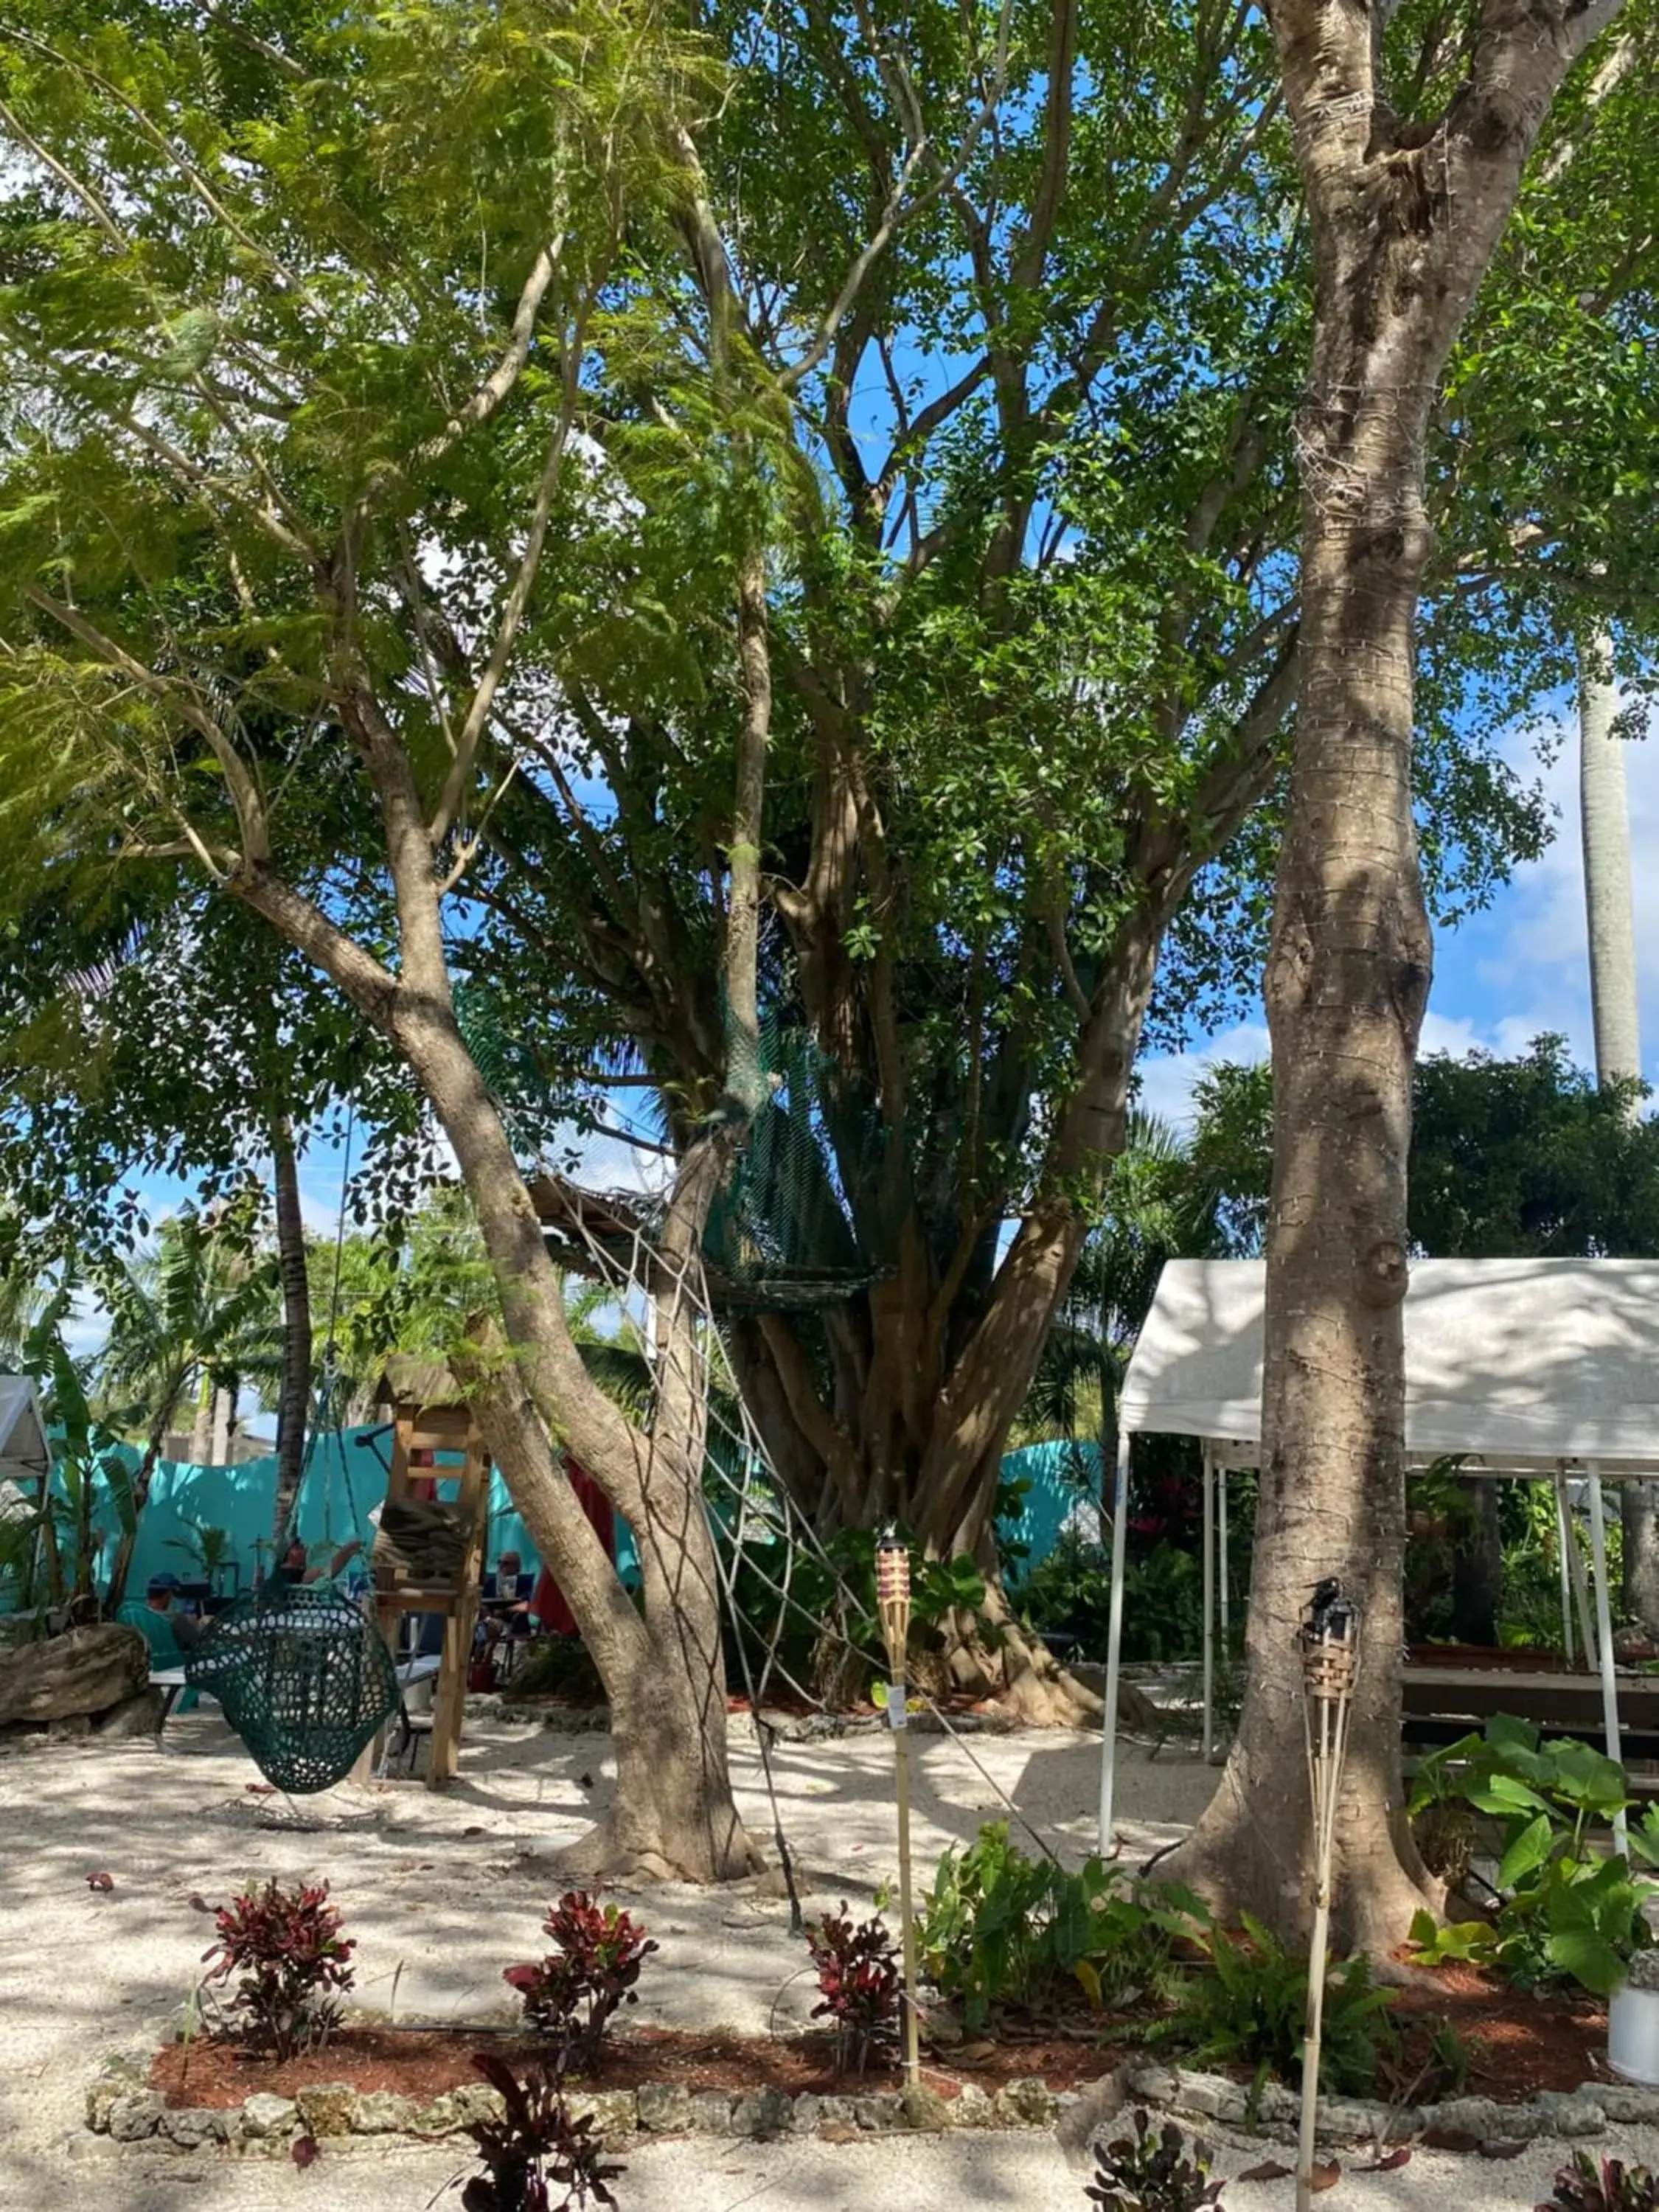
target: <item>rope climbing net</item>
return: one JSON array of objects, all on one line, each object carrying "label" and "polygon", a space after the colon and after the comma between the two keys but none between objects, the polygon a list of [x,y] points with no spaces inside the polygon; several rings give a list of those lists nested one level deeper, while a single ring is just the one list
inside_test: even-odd
[{"label": "rope climbing net", "polygon": [[[862,1619],[866,1609],[839,1564],[781,1480],[744,1401],[699,1250],[678,1265],[665,1255],[639,1210],[621,1194],[591,1193],[567,1182],[562,1231],[577,1270],[607,1290],[620,1312],[648,1323],[655,1340],[653,1387],[644,1415],[648,1468],[654,1437],[656,1405],[670,1385],[678,1401],[700,1403],[706,1411],[705,1489],[725,1607],[756,1732],[778,1850],[799,1932],[799,1910],[772,1769],[772,1729],[762,1705],[775,1681],[817,1714],[828,1717],[832,1707],[784,1664],[781,1647],[791,1621],[812,1628],[821,1645],[836,1647],[849,1660],[866,1662],[874,1652],[849,1636],[845,1624]],[[911,1688],[946,1736],[1047,1858],[1057,1856],[933,1698]],[[758,1620],[741,1603],[737,1583],[740,1562],[744,1574],[768,1594],[767,1616]],[[796,1589],[800,1562],[808,1558],[818,1568],[811,1604]],[[835,1604],[827,1613],[822,1601],[823,1577],[829,1579]]]}]

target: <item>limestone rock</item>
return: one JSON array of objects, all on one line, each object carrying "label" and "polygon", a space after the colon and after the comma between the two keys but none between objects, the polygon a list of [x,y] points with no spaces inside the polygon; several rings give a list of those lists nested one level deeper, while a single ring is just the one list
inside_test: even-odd
[{"label": "limestone rock", "polygon": [[899,2097],[894,2095],[878,2094],[859,2097],[853,2100],[854,2118],[859,2128],[865,2132],[887,2132],[900,2125],[902,2117]]},{"label": "limestone rock", "polygon": [[729,2130],[734,2135],[758,2140],[769,2140],[793,2131],[796,2121],[793,2100],[776,2088],[768,2088],[738,2098],[732,2108]]},{"label": "limestone rock", "polygon": [[690,2100],[692,2111],[692,2124],[698,2131],[720,2136],[730,2134],[733,2100],[728,2094],[721,2092],[704,2092],[693,2095]]},{"label": "limestone rock", "polygon": [[1541,2132],[1569,2139],[1599,2136],[1605,2133],[1608,2118],[1598,2088],[1593,2087],[1571,2093],[1540,2092],[1534,2100],[1534,2108],[1539,2118]]},{"label": "limestone rock", "polygon": [[957,2097],[946,2100],[946,2125],[951,2129],[969,2130],[988,2128],[994,2124],[994,2107],[989,2095],[975,2083],[963,2084]]},{"label": "limestone rock", "polygon": [[301,2088],[296,2094],[294,2103],[305,2130],[317,2138],[344,2136],[352,2133],[358,2092],[349,2083],[336,2082],[314,2085]]},{"label": "limestone rock", "polygon": [[358,2093],[353,2122],[356,2133],[367,2136],[416,2132],[419,2105],[415,2098],[387,2091]]},{"label": "limestone rock", "polygon": [[86,2125],[94,2133],[108,2133],[111,2107],[117,2100],[142,2093],[148,2086],[150,2054],[147,2051],[113,2053],[104,2061],[86,2096]]},{"label": "limestone rock", "polygon": [[832,2095],[818,2096],[807,2092],[795,2100],[795,2124],[798,2132],[811,2133],[821,2128],[835,2126],[855,2130],[852,2101],[845,2097]]},{"label": "limestone rock", "polygon": [[148,1686],[98,1715],[93,1725],[100,1737],[119,1740],[154,1737],[161,1728],[163,1702],[162,1690]]},{"label": "limestone rock", "polygon": [[918,2131],[939,2131],[948,2125],[945,2100],[935,2092],[921,2084],[908,2086],[900,2094],[899,2103],[902,2124],[907,2129]]},{"label": "limestone rock", "polygon": [[18,1646],[0,1658],[0,1724],[20,1723],[46,1723],[98,1713],[125,1703],[148,1687],[149,1648],[138,1631],[118,1624],[103,1624]]},{"label": "limestone rock", "polygon": [[1041,2077],[1024,2077],[1011,2081],[995,2095],[994,2110],[997,2124],[1003,2126],[1053,2127],[1058,2117],[1058,2100]]},{"label": "limestone rock", "polygon": [[568,2108],[573,2119],[591,2114],[596,2133],[607,2143],[619,2135],[632,2134],[637,2124],[637,2104],[635,2092],[616,2090],[579,2093],[568,2097]]},{"label": "limestone rock", "polygon": [[1611,2082],[1595,2085],[1594,2094],[1610,2122],[1624,2124],[1652,2125],[1659,2123],[1659,2089]]},{"label": "limestone rock", "polygon": [[144,2092],[120,2096],[113,2100],[108,2112],[108,2134],[117,2142],[139,2142],[155,2136],[165,2109],[162,2099],[154,2093]]},{"label": "limestone rock", "polygon": [[254,2139],[288,2134],[293,2130],[296,2117],[295,2105],[293,2100],[267,2093],[258,2093],[246,2100],[242,2108],[241,2131],[245,2138]]},{"label": "limestone rock", "polygon": [[691,2095],[683,2086],[662,2084],[642,2085],[636,2094],[638,2126],[651,2132],[684,2132],[692,2125]]},{"label": "limestone rock", "polygon": [[1115,2120],[1123,2109],[1127,2097],[1126,2069],[1119,2068],[1095,2081],[1068,2100],[1062,2100],[1062,2108],[1056,2123],[1056,2132],[1063,2154],[1074,2161],[1086,2155],[1097,2136]]},{"label": "limestone rock", "polygon": [[210,2144],[222,2143],[228,2140],[232,2115],[222,2110],[209,2108],[184,2108],[165,2112],[158,2130],[183,2148],[197,2148]]}]

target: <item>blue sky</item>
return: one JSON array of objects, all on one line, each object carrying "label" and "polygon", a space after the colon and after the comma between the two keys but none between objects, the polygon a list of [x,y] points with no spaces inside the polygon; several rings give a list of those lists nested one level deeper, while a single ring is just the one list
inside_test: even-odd
[{"label": "blue sky", "polygon": [[[1594,1060],[1577,805],[1577,739],[1570,728],[1551,765],[1540,769],[1531,742],[1517,738],[1504,750],[1527,780],[1540,780],[1555,813],[1553,840],[1538,861],[1520,867],[1486,911],[1437,937],[1435,975],[1422,1049],[1463,1054],[1474,1048],[1513,1057],[1545,1030],[1565,1035],[1575,1061],[1589,1068]],[[1659,963],[1649,950],[1659,943],[1659,748],[1633,741],[1626,749],[1630,806],[1637,953],[1640,984],[1644,1067],[1649,1081],[1659,1086]],[[1143,1101],[1149,1109],[1179,1124],[1188,1118],[1192,1085],[1206,1066],[1219,1060],[1251,1060],[1267,1057],[1269,1037],[1259,1006],[1249,1018],[1182,1054],[1142,1060]]]},{"label": "blue sky", "polygon": [[[1522,866],[1486,912],[1440,935],[1423,1049],[1461,1054],[1478,1047],[1504,1056],[1515,1055],[1545,1030],[1564,1034],[1575,1060],[1588,1067],[1593,1060],[1581,854],[1578,842],[1576,744],[1570,730],[1551,763],[1541,770],[1529,741],[1515,739],[1509,757],[1528,778],[1540,775],[1554,811],[1554,838],[1539,861]],[[1659,1088],[1659,962],[1647,953],[1659,940],[1659,747],[1638,742],[1626,746],[1638,969],[1641,972],[1644,1060],[1648,1079]],[[1259,1006],[1246,1018],[1179,1055],[1148,1057],[1141,1062],[1144,1103],[1178,1126],[1188,1118],[1191,1088],[1204,1067],[1219,1060],[1249,1060],[1266,1057],[1269,1041]],[[302,1199],[307,1225],[314,1234],[333,1237],[343,1165],[338,1147],[318,1142],[301,1163]],[[600,1138],[591,1146],[585,1173],[598,1187],[638,1188],[659,1176],[661,1161],[612,1139]],[[159,1214],[186,1195],[184,1187],[153,1181],[145,1187]],[[77,1349],[90,1349],[102,1336],[100,1316],[88,1310],[74,1332]]]}]

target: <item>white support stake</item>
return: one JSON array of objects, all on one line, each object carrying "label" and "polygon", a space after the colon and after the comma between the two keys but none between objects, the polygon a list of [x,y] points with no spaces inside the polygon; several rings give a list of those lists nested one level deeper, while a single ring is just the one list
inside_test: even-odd
[{"label": "white support stake", "polygon": [[1571,1538],[1565,1494],[1564,1470],[1559,1468],[1554,1479],[1563,1638],[1563,1662],[1571,1669],[1574,1656],[1574,1642],[1572,1623],[1572,1588],[1569,1554]]},{"label": "white support stake", "polygon": [[1207,1443],[1202,1455],[1202,1532],[1203,1551],[1202,1583],[1202,1759],[1207,1765],[1213,1756],[1215,1564],[1215,1468]]},{"label": "white support stake", "polygon": [[[1602,1695],[1604,1729],[1607,1756],[1622,1765],[1621,1737],[1613,1639],[1602,1487],[1599,1463],[1589,1462],[1589,1504],[1598,1632],[1597,1643]],[[1627,1852],[1627,1823],[1621,1810],[1612,1821],[1615,1846],[1620,1853]]]},{"label": "white support stake", "polygon": [[1577,1540],[1564,1477],[1562,1486],[1564,1535],[1586,1662],[1590,1668],[1600,1668],[1600,1654],[1593,1622],[1586,1568]]},{"label": "white support stake", "polygon": [[1109,1638],[1103,1701],[1102,1765],[1100,1783],[1098,1849],[1102,1858],[1110,1858],[1113,1850],[1113,1823],[1118,1696],[1121,1641],[1123,1587],[1127,1534],[1129,1437],[1126,1431],[1119,1433],[1115,1463]]},{"label": "white support stake", "polygon": [[1219,1623],[1223,1666],[1228,1665],[1231,1657],[1227,1492],[1227,1468],[1224,1460],[1218,1464],[1218,1564],[1219,1604]]}]

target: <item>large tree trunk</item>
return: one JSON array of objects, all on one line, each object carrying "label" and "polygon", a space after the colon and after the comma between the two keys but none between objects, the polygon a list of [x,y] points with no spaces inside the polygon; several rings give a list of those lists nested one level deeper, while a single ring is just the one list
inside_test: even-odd
[{"label": "large tree trunk", "polygon": [[1486,1647],[1497,1645],[1503,1571],[1499,1484],[1490,1479],[1472,1478],[1461,1486],[1470,1504],[1473,1526],[1457,1537],[1452,1563],[1452,1634],[1462,1643]]},{"label": "large tree trunk", "polygon": [[[424,1004],[413,1007],[399,1036],[453,1145],[500,1292],[512,1363],[474,1362],[466,1377],[486,1436],[518,1506],[570,1605],[608,1692],[618,1767],[618,1790],[608,1818],[571,1857],[573,1871],[659,1875],[699,1881],[733,1879],[758,1863],[732,1800],[727,1761],[719,1570],[702,1498],[703,1416],[690,1310],[659,1290],[657,1419],[650,1437],[641,1436],[589,1381],[562,1319],[562,1286],[545,1250],[535,1208],[486,1088],[448,1013]],[[644,1615],[635,1613],[574,1496],[562,1460],[566,1445],[632,1525],[644,1577]],[[665,1243],[679,1232],[693,1251],[720,1168],[719,1147],[706,1141],[682,1164]]]},{"label": "large tree trunk", "polygon": [[1315,273],[1313,355],[1297,447],[1302,492],[1301,676],[1291,794],[1279,866],[1266,995],[1273,1047],[1275,1159],[1267,1243],[1261,1474],[1247,1641],[1248,1686],[1237,1736],[1213,1802],[1167,1872],[1294,1932],[1310,1911],[1310,1808],[1304,1751],[1298,1624],[1316,1582],[1336,1576],[1362,1607],[1363,1656],[1337,1838],[1336,1928],[1348,1944],[1385,1956],[1403,1939],[1427,1887],[1405,1823],[1399,1754],[1399,1655],[1405,1530],[1403,1302],[1407,1271],[1406,1182],[1412,1068],[1432,967],[1412,812],[1413,622],[1431,538],[1424,507],[1423,435],[1449,350],[1514,202],[1522,163],[1568,63],[1613,7],[1575,11],[1492,3],[1484,11],[1471,80],[1438,119],[1398,118],[1380,80],[1382,12],[1343,0],[1275,0],[1270,10],[1310,210]]},{"label": "large tree trunk", "polygon": [[293,1131],[286,1114],[275,1118],[271,1130],[276,1237],[284,1320],[283,1364],[276,1431],[277,1484],[273,1517],[273,1538],[280,1542],[295,1504],[304,1467],[313,1352],[313,1332],[303,1225]]},{"label": "large tree trunk", "polygon": [[[1642,1069],[1626,763],[1617,723],[1619,700],[1613,677],[1611,639],[1597,633],[1581,652],[1579,690],[1581,829],[1597,1082],[1604,1085],[1640,1079]],[[1659,1526],[1655,1510],[1656,1485],[1628,1483],[1622,1486],[1624,1605],[1650,1633],[1659,1632]]]}]

